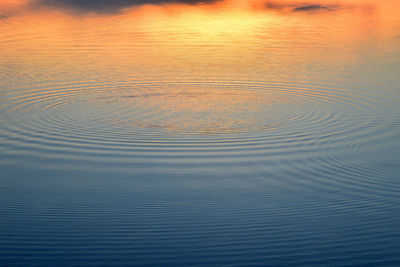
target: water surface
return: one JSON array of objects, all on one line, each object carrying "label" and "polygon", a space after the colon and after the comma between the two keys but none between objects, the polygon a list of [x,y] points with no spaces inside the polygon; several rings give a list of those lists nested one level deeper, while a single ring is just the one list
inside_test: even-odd
[{"label": "water surface", "polygon": [[301,266],[396,265],[400,264],[400,127],[400,20],[396,17],[400,9],[396,1],[335,3],[326,2],[307,4],[300,2],[226,1],[193,5],[179,4],[108,6],[81,6],[5,1],[0,20],[0,265],[146,265],[153,266],[178,265]]}]

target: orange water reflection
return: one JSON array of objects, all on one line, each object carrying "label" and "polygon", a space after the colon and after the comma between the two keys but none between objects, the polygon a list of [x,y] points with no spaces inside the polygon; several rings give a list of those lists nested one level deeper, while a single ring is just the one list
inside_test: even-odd
[{"label": "orange water reflection", "polygon": [[[386,43],[396,36],[399,24],[395,16],[400,9],[396,1],[383,1],[379,5],[366,1],[339,2],[325,1],[317,2],[340,8],[336,10],[313,10],[309,12],[298,12],[292,11],[301,1],[222,1],[209,4],[190,5],[174,4],[135,6],[118,13],[78,13],[56,8],[32,8],[28,1],[10,1],[1,2],[12,13],[0,21],[0,36],[3,41],[0,45],[0,53],[9,66],[16,66],[16,72],[30,82],[36,84],[50,80],[77,82],[87,87],[92,83],[107,85],[113,90],[103,90],[96,93],[109,97],[118,94],[136,94],[138,90],[147,90],[138,98],[121,97],[117,100],[123,107],[157,111],[153,117],[139,118],[121,117],[121,120],[146,127],[157,125],[168,128],[192,128],[196,125],[202,125],[206,128],[245,125],[254,121],[270,122],[262,120],[269,111],[269,104],[289,102],[280,94],[268,94],[236,88],[209,86],[214,80],[247,81],[251,80],[264,81],[276,80],[287,77],[304,81],[329,75],[333,77],[351,65],[363,64],[366,55],[375,54],[380,59],[390,58],[394,48]],[[175,86],[182,81],[197,81],[196,86]],[[129,85],[122,93],[115,89],[120,82]],[[141,80],[159,85],[143,89]],[[166,82],[176,81],[174,86],[158,86]],[[154,97],[141,97],[150,93]],[[51,94],[58,90],[47,90]]]}]

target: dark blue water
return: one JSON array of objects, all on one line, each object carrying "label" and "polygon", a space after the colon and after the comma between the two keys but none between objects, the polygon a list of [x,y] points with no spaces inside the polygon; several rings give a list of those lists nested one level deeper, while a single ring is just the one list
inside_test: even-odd
[{"label": "dark blue water", "polygon": [[135,10],[120,14],[64,14],[61,10],[23,12],[0,20],[0,266],[73,266],[77,265],[130,266],[395,266],[400,265],[400,44],[398,20],[381,18],[374,10],[351,7],[336,11],[294,14],[281,12],[228,9],[214,11],[208,8],[199,13],[195,7],[165,9]]}]

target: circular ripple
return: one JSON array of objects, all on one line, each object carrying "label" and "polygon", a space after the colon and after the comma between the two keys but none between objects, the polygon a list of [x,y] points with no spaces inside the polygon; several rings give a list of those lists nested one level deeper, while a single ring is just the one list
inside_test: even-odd
[{"label": "circular ripple", "polygon": [[396,106],[390,99],[384,99],[375,95],[359,94],[354,90],[308,84],[222,81],[218,82],[200,81],[135,81],[118,84],[49,84],[45,87],[4,92],[2,100],[1,138],[10,154],[10,158],[23,156],[30,159],[26,161],[35,164],[35,160],[46,159],[61,162],[70,167],[85,163],[93,166],[118,165],[121,170],[143,169],[156,165],[161,169],[171,171],[222,171],[228,167],[240,172],[258,172],[263,175],[267,171],[276,170],[289,164],[303,164],[315,167],[303,169],[310,174],[318,168],[330,165],[324,161],[357,159],[362,153],[366,163],[372,137],[392,140],[398,133],[393,125],[398,125],[398,119],[391,115]]}]

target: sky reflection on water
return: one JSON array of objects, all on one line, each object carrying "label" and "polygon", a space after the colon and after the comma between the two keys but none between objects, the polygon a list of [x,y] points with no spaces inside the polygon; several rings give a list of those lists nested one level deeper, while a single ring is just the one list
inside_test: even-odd
[{"label": "sky reflection on water", "polygon": [[399,175],[400,171],[400,100],[400,26],[398,1],[241,1],[152,1],[95,1],[39,0],[23,1],[3,0],[0,5],[0,265],[199,265],[341,266],[346,265],[398,265],[400,261]]}]

